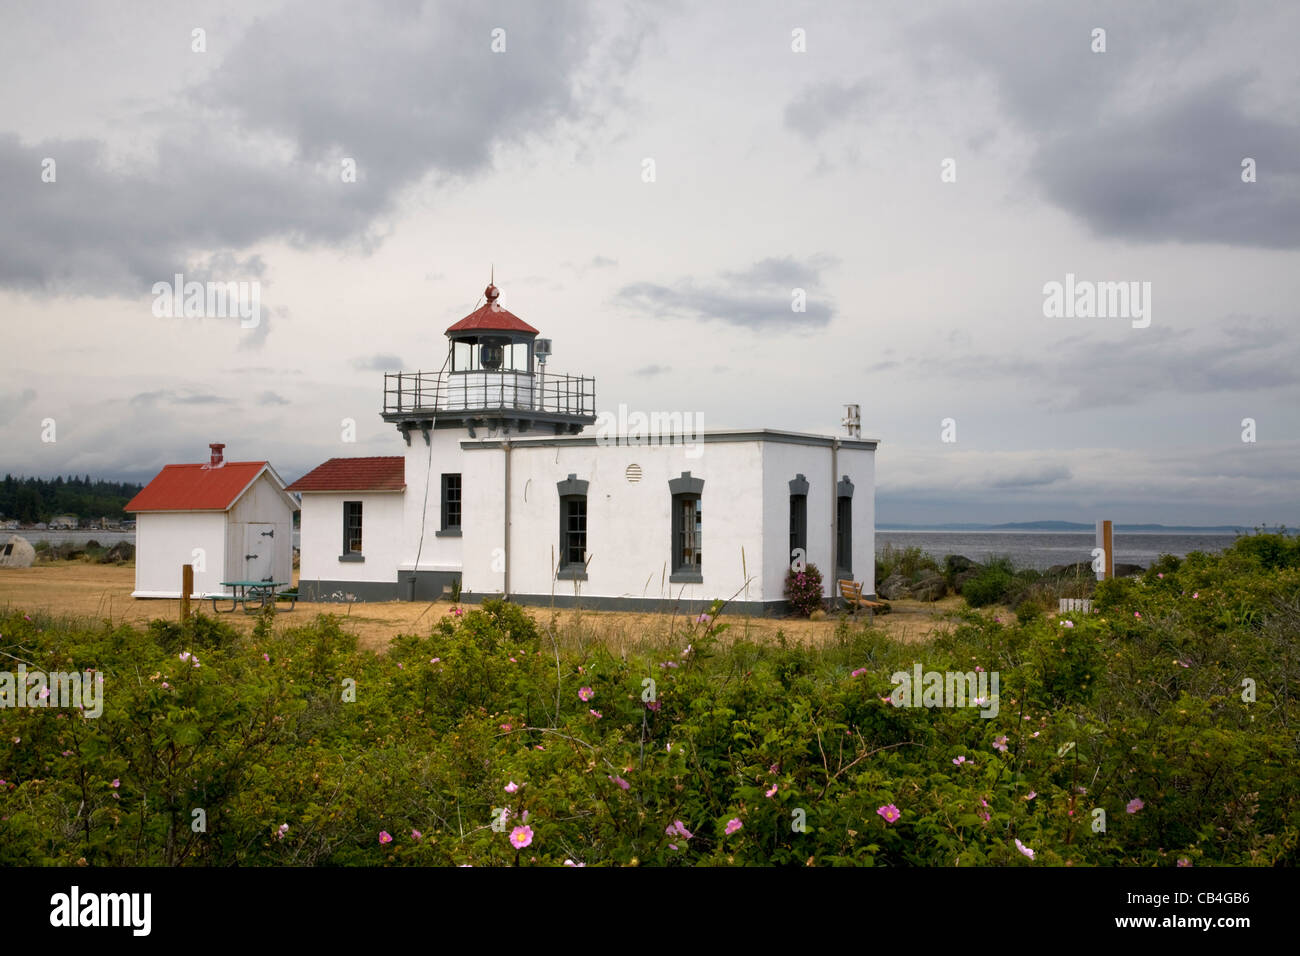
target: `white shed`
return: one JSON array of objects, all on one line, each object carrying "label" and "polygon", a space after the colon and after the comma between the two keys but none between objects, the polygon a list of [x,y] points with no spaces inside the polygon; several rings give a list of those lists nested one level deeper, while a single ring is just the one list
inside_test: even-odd
[{"label": "white shed", "polygon": [[136,515],[136,582],[133,598],[179,598],[183,564],[194,565],[194,598],[229,593],[220,583],[239,580],[292,582],[292,547],[293,515],[299,506],[269,462],[226,462],[223,457],[224,444],[212,444],[208,464],[168,464],[124,509]]}]

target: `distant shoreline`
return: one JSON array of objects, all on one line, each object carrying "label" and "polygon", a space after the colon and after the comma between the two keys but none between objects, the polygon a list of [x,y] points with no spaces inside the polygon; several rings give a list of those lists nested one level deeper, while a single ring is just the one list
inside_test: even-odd
[{"label": "distant shoreline", "polygon": [[[1026,534],[1095,536],[1095,529],[1054,529],[1032,528],[978,527],[967,528],[900,526],[877,525],[876,531],[894,534],[903,533],[926,534]],[[1235,536],[1249,532],[1246,530],[1236,530],[1181,528],[1129,530],[1121,526],[1115,526],[1114,534],[1142,535]]]}]

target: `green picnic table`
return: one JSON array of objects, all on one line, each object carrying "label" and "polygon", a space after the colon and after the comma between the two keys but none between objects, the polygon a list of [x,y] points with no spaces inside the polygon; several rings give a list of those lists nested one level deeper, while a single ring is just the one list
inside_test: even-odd
[{"label": "green picnic table", "polygon": [[[212,600],[215,613],[230,613],[242,605],[245,611],[264,608],[268,602],[274,606],[280,589],[285,587],[289,582],[261,581],[229,581],[220,583],[222,587],[231,589],[231,595],[213,595]],[[218,606],[218,601],[229,599],[233,604],[228,610]],[[296,592],[292,597],[289,611],[296,605]]]}]

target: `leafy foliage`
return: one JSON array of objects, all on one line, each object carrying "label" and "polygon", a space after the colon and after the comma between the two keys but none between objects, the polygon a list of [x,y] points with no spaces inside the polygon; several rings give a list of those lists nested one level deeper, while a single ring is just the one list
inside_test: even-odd
[{"label": "leafy foliage", "polygon": [[823,609],[823,581],[821,573],[815,564],[808,563],[803,571],[796,571],[793,567],[788,569],[784,585],[784,597],[794,612],[804,617],[811,615],[814,611]]},{"label": "leafy foliage", "polygon": [[[964,609],[952,630],[922,646],[844,623],[823,646],[731,640],[719,606],[693,620],[670,647],[648,643],[614,654],[599,643],[562,644],[517,607],[495,601],[394,641],[383,656],[365,651],[328,615],[282,631],[270,615],[248,636],[201,616],[187,625],[158,622],[145,629],[8,612],[0,616],[0,649],[43,671],[95,669],[105,674],[104,713],[96,720],[65,709],[0,708],[0,865],[563,865],[565,861],[593,865],[1294,865],[1300,860],[1300,793],[1294,786],[1300,669],[1300,568],[1276,565],[1271,547],[1252,541],[1218,556],[1195,555],[1141,579],[1104,582],[1093,614],[1037,615],[1022,623]],[[898,707],[889,701],[893,674],[923,670],[998,674],[995,715],[974,707]]]}]

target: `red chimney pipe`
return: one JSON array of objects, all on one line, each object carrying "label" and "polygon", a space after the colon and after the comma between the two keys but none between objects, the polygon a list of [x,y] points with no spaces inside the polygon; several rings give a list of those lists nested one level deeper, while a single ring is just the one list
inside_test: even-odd
[{"label": "red chimney pipe", "polygon": [[210,458],[209,467],[219,467],[223,462],[223,455],[224,443],[209,443],[210,453]]}]

